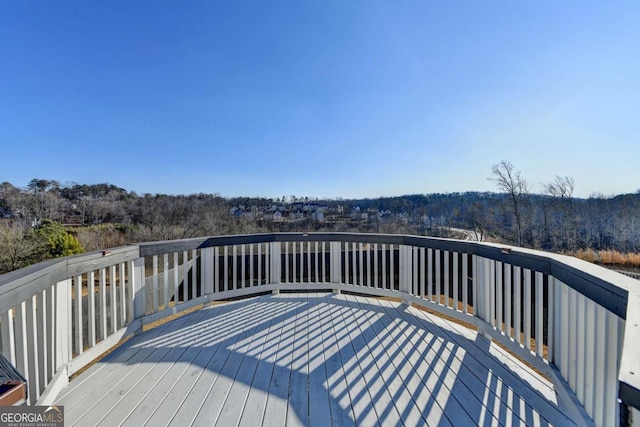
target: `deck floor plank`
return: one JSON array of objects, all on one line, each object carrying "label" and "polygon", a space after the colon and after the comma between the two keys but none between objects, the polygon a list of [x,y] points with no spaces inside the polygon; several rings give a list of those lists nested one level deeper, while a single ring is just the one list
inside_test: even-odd
[{"label": "deck floor plank", "polygon": [[226,397],[220,414],[215,423],[217,426],[234,426],[239,424],[242,415],[251,389],[252,382],[259,364],[259,359],[256,357],[251,357],[251,353],[261,354],[266,342],[275,312],[275,305],[266,305],[266,311],[262,314],[262,318],[268,321],[268,329],[263,333],[253,334],[243,342],[239,343],[237,350],[246,355],[243,358],[237,375]]},{"label": "deck floor plank", "polygon": [[[326,306],[326,299],[318,294],[312,294],[309,298],[321,298],[319,303],[313,304],[308,315],[308,320],[311,331],[308,341],[308,346],[309,352],[308,356],[309,390],[308,398],[309,402],[309,425],[312,427],[323,427],[332,425],[332,418],[331,399],[327,385],[328,381],[327,370],[326,366],[327,362],[325,358],[327,354],[324,347],[328,330],[327,322],[323,321],[323,310]],[[337,422],[341,422],[340,425],[350,424],[348,417],[337,417]],[[336,415],[342,414],[346,411],[341,410]]]},{"label": "deck floor plank", "polygon": [[[258,361],[255,373],[250,384],[250,388],[240,420],[239,425],[248,427],[262,425],[265,414],[265,408],[267,403],[269,386],[275,367],[275,363],[282,330],[281,323],[272,317],[271,321],[265,335],[265,342],[259,352],[254,354]],[[284,302],[272,303],[283,309],[287,310],[286,300]]]},{"label": "deck floor plank", "polygon": [[488,341],[460,325],[396,302],[360,296],[324,293],[265,295],[204,308],[134,337],[70,383],[55,404],[65,405],[65,417],[69,425],[93,425],[156,426],[160,425],[255,426],[429,425],[436,426],[497,425],[572,425],[555,402],[553,389],[547,382],[504,351],[493,348]]},{"label": "deck floor plank", "polygon": [[[65,402],[65,416],[82,426],[96,425],[105,414],[113,409],[120,400],[122,395],[144,378],[146,374],[156,366],[158,361],[163,358],[178,345],[191,338],[191,334],[184,334],[179,337],[174,337],[169,344],[160,348],[150,347],[144,347],[141,351],[137,352],[125,364],[115,364],[113,371],[109,370],[104,380],[96,382],[95,387],[87,393],[83,393],[80,404],[70,407],[68,411]],[[77,402],[75,395],[69,395],[70,401]],[[198,311],[195,319],[200,319],[203,315]]]},{"label": "deck floor plank", "polygon": [[[139,400],[138,404],[131,413],[126,416],[126,424],[144,426],[157,412],[160,420],[171,419],[177,405],[171,403],[176,394],[175,388],[180,393],[182,398],[186,394],[185,390],[180,391],[180,384],[189,384],[183,377],[192,378],[200,373],[210,358],[207,348],[211,346],[212,342],[218,335],[212,331],[222,332],[217,320],[209,317],[202,325],[202,330],[195,345],[190,346],[176,363],[171,366],[163,377],[153,387],[149,389],[143,399]],[[224,305],[218,311],[218,315],[224,318],[231,305]],[[118,408],[120,413],[123,412]]]},{"label": "deck floor plank", "polygon": [[[550,424],[556,426],[574,424],[561,411],[560,407],[553,404],[545,395],[550,387],[548,383],[540,387],[532,387],[532,384],[543,384],[542,380],[531,370],[513,358],[508,356],[502,351],[495,349],[502,356],[498,359],[489,353],[490,347],[496,348],[495,344],[490,343],[486,338],[479,336],[472,340],[465,340],[461,333],[469,333],[468,329],[439,317],[411,307],[408,311],[416,317],[422,320],[422,327],[428,330],[441,330],[451,342],[463,347],[467,353],[462,362],[474,376],[483,376],[495,382],[495,386],[490,388],[489,400],[493,404],[496,400],[504,401],[499,394],[490,392],[505,383],[514,390],[515,397],[521,399],[525,402],[524,411],[518,411],[520,417],[526,420],[528,426],[535,422],[540,425],[546,425]],[[526,375],[530,382],[517,375],[516,371]],[[516,366],[518,370],[511,370]]]}]

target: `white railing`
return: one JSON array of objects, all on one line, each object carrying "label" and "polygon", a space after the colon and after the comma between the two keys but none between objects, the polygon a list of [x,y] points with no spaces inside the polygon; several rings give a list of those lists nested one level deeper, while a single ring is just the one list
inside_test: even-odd
[{"label": "white railing", "polygon": [[332,233],[284,233],[217,237],[140,244],[51,261],[0,276],[0,334],[3,353],[29,381],[29,403],[50,403],[73,374],[124,337],[140,331],[143,325],[209,301],[286,290],[333,290],[394,297],[444,313],[476,326],[481,334],[501,343],[549,376],[578,424],[607,426],[620,424],[618,398],[634,409],[640,407],[640,381],[635,379],[635,370],[640,371],[637,327],[639,314],[626,308],[640,302],[640,293],[633,288],[635,280],[574,258],[524,249],[472,242],[410,236]]}]

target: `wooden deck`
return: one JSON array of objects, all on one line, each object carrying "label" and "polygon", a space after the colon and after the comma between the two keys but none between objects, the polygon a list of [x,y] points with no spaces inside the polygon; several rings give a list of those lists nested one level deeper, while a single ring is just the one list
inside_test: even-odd
[{"label": "wooden deck", "polygon": [[321,293],[317,294],[285,294],[256,297],[205,308],[163,325],[133,338],[70,383],[55,404],[64,405],[67,425],[90,426],[152,426],[167,425],[268,426],[409,425],[451,426],[573,425],[558,405],[551,385],[505,352],[471,330],[399,303],[364,297]]}]

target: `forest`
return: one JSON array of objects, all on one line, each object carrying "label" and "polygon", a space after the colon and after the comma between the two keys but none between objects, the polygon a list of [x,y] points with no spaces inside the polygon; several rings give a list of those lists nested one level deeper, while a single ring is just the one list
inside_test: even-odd
[{"label": "forest", "polygon": [[[23,188],[7,182],[0,183],[0,274],[50,258],[138,242],[230,234],[284,231],[340,231],[415,234],[442,237],[460,237],[458,229],[468,230],[466,237],[576,255],[587,260],[638,271],[640,264],[640,193],[607,196],[594,194],[587,198],[573,197],[575,184],[570,177],[557,177],[539,194],[530,193],[526,182],[508,161],[494,166],[492,177],[499,191],[416,195],[362,199],[319,200],[308,197],[285,196],[277,199],[241,197],[225,198],[215,194],[168,195],[160,194],[140,194],[109,184],[61,184],[54,180],[33,179]],[[276,207],[285,214],[300,209],[297,219],[276,222],[267,220],[267,214]],[[308,215],[308,205],[325,213],[322,219]],[[252,215],[237,216],[238,207],[251,208]]]}]

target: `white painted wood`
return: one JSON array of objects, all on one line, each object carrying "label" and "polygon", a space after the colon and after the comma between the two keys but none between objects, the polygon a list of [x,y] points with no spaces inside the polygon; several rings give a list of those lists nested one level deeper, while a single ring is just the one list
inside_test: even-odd
[{"label": "white painted wood", "polygon": [[514,330],[516,342],[522,344],[522,340],[521,336],[522,332],[522,324],[521,320],[522,310],[522,271],[520,266],[514,266],[514,319]]},{"label": "white painted wood", "polygon": [[472,298],[473,312],[474,316],[479,317],[478,300],[478,290],[481,285],[479,282],[481,281],[481,276],[479,268],[480,261],[476,255],[472,255],[472,263],[471,268],[473,276],[472,281]]},{"label": "white painted wood", "polygon": [[254,268],[254,244],[250,244],[249,247],[249,278],[250,286],[255,286],[254,279],[255,275]]},{"label": "white painted wood", "polygon": [[374,286],[375,288],[379,288],[379,274],[378,253],[378,245],[376,242],[374,245]]},{"label": "white painted wood", "polygon": [[596,391],[594,386],[596,373],[595,369],[596,339],[595,333],[596,329],[596,304],[591,300],[585,297],[585,348],[588,349],[585,354],[584,395],[582,402],[589,416],[593,418],[594,414],[594,400]]},{"label": "white painted wood", "polygon": [[263,246],[261,242],[258,245],[258,270],[257,279],[258,285],[262,285],[263,280],[262,269],[263,250]]},{"label": "white painted wood", "polygon": [[532,302],[531,271],[528,269],[523,269],[524,273],[524,319],[525,343],[525,348],[531,349],[531,345],[532,329],[531,325],[532,321],[531,316]]},{"label": "white painted wood", "polygon": [[[311,259],[312,249],[311,242],[307,242],[307,251],[306,255],[307,263],[307,270],[306,268],[307,274],[307,283],[311,283],[312,281],[312,273],[313,269],[312,268]],[[317,283],[317,278],[316,281]]]},{"label": "white painted wood", "polygon": [[435,279],[436,283],[435,294],[437,304],[442,305],[442,300],[441,298],[443,294],[442,286],[441,263],[441,250],[435,250]]},{"label": "white painted wood", "polygon": [[299,245],[299,252],[300,256],[299,267],[299,282],[302,283],[304,282],[304,242],[300,242]]},{"label": "white painted wood", "polygon": [[555,363],[554,356],[556,341],[555,343],[556,315],[555,305],[556,291],[555,292],[556,284],[556,279],[552,276],[548,276],[548,309],[547,307],[548,322],[547,330],[548,334],[547,345],[548,361]]},{"label": "white painted wood", "polygon": [[418,294],[421,298],[425,297],[426,276],[425,257],[425,248],[419,248],[419,256],[420,262],[419,266],[420,276],[420,285]]},{"label": "white painted wood", "polygon": [[48,381],[52,377],[57,370],[56,361],[56,342],[60,338],[56,336],[56,320],[57,316],[56,303],[56,286],[55,284],[45,290],[46,296],[46,316],[47,352],[47,361],[48,365],[47,370],[49,374]]},{"label": "white painted wood", "polygon": [[2,339],[2,354],[12,365],[16,366],[15,344],[16,340],[14,330],[14,315],[13,315],[12,309],[0,315],[0,327],[1,325],[0,335]]},{"label": "white painted wood", "polygon": [[36,295],[26,300],[26,321],[28,360],[28,373],[27,377],[31,386],[28,388],[29,400],[31,404],[36,402],[40,395],[40,390],[39,386],[40,380],[39,362],[38,345],[38,337],[36,311]]},{"label": "white painted wood", "polygon": [[[224,276],[223,284],[224,282],[223,289],[225,291],[230,291],[231,289],[229,282],[229,269],[228,246],[224,246],[223,253],[223,262]],[[185,289],[186,287],[186,278],[187,276],[185,271],[185,273]]]},{"label": "white painted wood", "polygon": [[246,263],[245,259],[246,255],[245,250],[245,244],[241,245],[241,281],[242,287],[246,287]]},{"label": "white painted wood", "polygon": [[358,284],[361,286],[365,285],[364,269],[363,260],[363,243],[359,242],[359,280]]},{"label": "white painted wood", "polygon": [[96,341],[96,318],[95,285],[95,271],[91,271],[87,273],[87,299],[88,305],[87,309],[88,327],[88,346],[91,347],[95,345]]},{"label": "white painted wood", "polygon": [[192,268],[191,269],[191,283],[192,297],[193,299],[197,298],[197,278],[198,268],[197,264],[198,256],[198,250],[192,250],[191,253]]},{"label": "white painted wood", "polygon": [[427,250],[427,296],[429,301],[433,301],[433,249],[429,248]]},{"label": "white painted wood", "polygon": [[[201,295],[211,295],[213,292],[214,281],[213,248],[209,247],[210,248],[204,248],[200,250],[201,268]],[[249,287],[251,284],[249,282]],[[243,258],[244,261],[244,255]]]},{"label": "white painted wood", "polygon": [[349,243],[345,242],[344,245],[344,264],[345,272],[344,283],[349,284],[350,282],[350,264],[349,247]]},{"label": "white painted wood", "polygon": [[[30,380],[29,375],[29,370],[28,355],[29,351],[28,344],[27,316],[26,309],[27,302],[24,301],[15,308],[15,343],[16,362],[15,366],[19,372],[23,374],[27,380]],[[66,317],[67,312],[63,313]]]},{"label": "white painted wood", "polygon": [[291,283],[296,283],[297,281],[297,262],[296,247],[295,243],[296,242],[292,243],[292,278]]},{"label": "white painted wood", "polygon": [[104,353],[116,345],[125,338],[133,335],[138,330],[142,328],[142,321],[139,318],[126,327],[120,329],[106,339],[97,344],[93,347],[88,349],[81,355],[68,362],[65,370],[69,376],[73,375]]},{"label": "white painted wood", "polygon": [[586,298],[580,294],[576,294],[577,298],[576,305],[577,313],[576,334],[577,332],[576,358],[576,387],[575,392],[579,401],[582,403],[585,399],[585,379],[586,351],[593,351],[593,349],[587,349],[585,336],[587,332],[585,329],[586,323],[585,313],[586,309]]},{"label": "white painted wood", "polygon": [[558,396],[558,400],[563,403],[563,410],[567,417],[570,418],[573,423],[570,425],[575,425],[589,427],[596,425],[586,412],[581,404],[576,397],[569,385],[561,375],[555,366],[551,365],[549,375],[554,385],[555,391]]},{"label": "white painted wood", "polygon": [[[99,334],[99,338],[102,340],[107,337],[107,317],[106,294],[106,268],[101,268],[99,271],[99,307],[100,313]],[[143,284],[144,287],[144,281]]]},{"label": "white painted wood", "polygon": [[[238,257],[237,250],[237,245],[233,245],[232,248],[232,289],[238,289],[238,274],[237,255]],[[191,258],[195,260],[195,257]],[[195,263],[194,261],[194,265],[195,267]],[[195,297],[195,294],[191,294],[194,295]]]},{"label": "white painted wood", "polygon": [[490,278],[489,265],[489,260],[482,257],[478,257],[478,289],[477,287],[478,310],[477,317],[482,318],[488,325],[491,322],[489,312],[489,282]]},{"label": "white painted wood", "polygon": [[128,320],[131,324],[135,319],[140,318],[146,313],[145,265],[144,262],[144,258],[138,258],[130,262],[129,267],[132,274],[131,279],[131,300],[129,303],[133,316]]},{"label": "white painted wood", "polygon": [[487,264],[489,276],[488,289],[489,290],[488,295],[488,306],[489,310],[488,315],[489,323],[496,329],[496,261],[492,260],[487,260]]},{"label": "white painted wood", "polygon": [[39,382],[38,387],[41,393],[46,388],[49,378],[49,365],[48,360],[49,356],[48,352],[49,348],[48,342],[47,325],[48,316],[47,315],[47,294],[44,290],[36,295],[36,327],[37,331],[36,344],[36,350],[38,357],[38,362]]},{"label": "white painted wood", "polygon": [[366,275],[367,277],[366,284],[369,288],[373,285],[372,274],[372,244],[367,242],[366,247],[365,257],[366,261]]},{"label": "white painted wood", "polygon": [[59,370],[54,374],[49,382],[48,386],[43,392],[38,400],[37,399],[36,405],[43,406],[48,406],[52,405],[60,392],[68,386],[69,382],[69,378],[66,365]]},{"label": "white painted wood", "polygon": [[[178,305],[180,301],[179,288],[180,283],[179,280],[180,269],[179,258],[179,252],[173,252],[173,286],[174,304]],[[218,277],[216,272],[215,281],[215,289],[217,292],[218,281]],[[216,256],[214,260],[217,266],[217,246],[215,249]],[[129,271],[131,275],[131,270],[129,270]]]},{"label": "white painted wood", "polygon": [[289,242],[285,242],[284,244],[285,250],[285,279],[284,283],[289,283],[290,281],[290,272],[289,249]]},{"label": "white painted wood", "polygon": [[[280,283],[281,277],[280,265],[281,247],[280,243],[275,244],[274,243],[270,244],[264,244],[265,264],[265,275],[264,279],[265,283]],[[277,274],[274,273],[273,268],[276,262],[278,267]]]},{"label": "white painted wood", "polygon": [[620,324],[618,316],[606,310],[606,336],[605,377],[605,386],[603,395],[604,405],[604,415],[603,426],[619,425],[618,414],[619,416],[619,406],[617,401],[618,393],[619,345],[619,333],[618,329]]},{"label": "white painted wood", "polygon": [[391,244],[389,246],[390,261],[389,284],[389,289],[394,290],[395,288],[395,245]]},{"label": "white painted wood", "polygon": [[[163,308],[166,309],[169,305],[170,298],[169,279],[169,253],[164,253],[163,256]],[[120,276],[121,280],[122,282],[122,276]]]},{"label": "white painted wood", "polygon": [[453,258],[453,306],[454,310],[459,311],[459,300],[460,302],[459,293],[459,287],[460,283],[459,278],[459,252],[452,252]]},{"label": "white painted wood", "polygon": [[117,286],[116,269],[116,265],[112,265],[110,268],[110,275],[109,279],[110,283],[110,301],[111,323],[111,333],[115,332],[118,328],[117,327]]},{"label": "white painted wood", "polygon": [[317,241],[313,244],[315,245],[314,270],[315,275],[314,276],[314,281],[317,282],[324,282],[324,276],[321,281],[319,274],[319,245]]},{"label": "white painted wood", "polygon": [[463,313],[467,314],[468,312],[468,280],[469,275],[468,264],[468,258],[467,254],[462,254],[462,293]]},{"label": "white painted wood", "polygon": [[71,319],[69,318],[71,314],[71,279],[59,281],[55,286],[56,300],[56,365],[55,370],[57,371],[62,366],[70,360],[71,356]]},{"label": "white painted wood", "polygon": [[322,258],[321,262],[322,268],[322,282],[326,282],[326,255],[325,257],[326,253],[325,243],[323,240],[322,245]]},{"label": "white painted wood", "polygon": [[564,283],[557,281],[558,287],[558,315],[559,325],[557,337],[559,341],[558,352],[558,366],[564,379],[569,379],[569,335],[570,331],[569,326],[569,288]]},{"label": "white painted wood", "polygon": [[536,272],[535,275],[536,297],[535,311],[536,329],[536,353],[541,357],[543,357],[543,341],[544,343],[543,334],[544,329],[543,326],[543,280],[543,274],[540,272]]},{"label": "white painted wood", "polygon": [[270,245],[266,246],[270,253],[268,257],[269,261],[267,265],[270,270],[267,275],[270,279],[271,283],[280,283],[280,278],[282,275],[281,271],[282,267],[281,256],[280,254],[281,248],[280,242],[275,242]]},{"label": "white painted wood", "polygon": [[[128,261],[127,264],[128,280],[126,284],[125,295],[127,309],[126,310],[127,313],[126,322],[129,323],[135,318],[134,307],[134,288],[133,284],[134,280],[134,261]],[[92,341],[92,347],[95,343],[95,341]],[[91,278],[92,273],[89,273]]]},{"label": "white painted wood", "polygon": [[496,307],[497,327],[498,331],[503,332],[503,309],[504,305],[503,298],[503,284],[504,286],[503,277],[503,262],[495,262],[496,268]]},{"label": "white painted wood", "polygon": [[[126,310],[127,306],[126,299],[126,263],[119,263],[119,270],[120,284],[119,288],[120,308],[120,317],[121,321],[119,326],[122,327],[126,324]],[[91,346],[95,343],[91,343],[90,346]],[[93,319],[90,316],[89,319]]]},{"label": "white painted wood", "polygon": [[483,298],[484,318],[487,323],[494,327],[495,327],[495,263],[493,260],[484,258],[483,263],[483,275],[485,279],[484,285],[482,291]]},{"label": "white painted wood", "polygon": [[412,248],[408,246],[404,245],[399,245],[399,291],[408,294],[412,294],[412,281],[413,259],[411,254]]},{"label": "white painted wood", "polygon": [[505,291],[504,295],[505,303],[504,305],[505,309],[505,332],[508,338],[512,336],[512,308],[512,268],[511,264],[505,263],[503,269],[504,267],[504,275],[503,280]]},{"label": "white painted wood", "polygon": [[607,332],[607,316],[606,309],[596,303],[596,355],[595,362],[596,366],[595,371],[595,396],[593,416],[593,420],[597,426],[604,426],[605,413],[604,398],[606,383],[605,379],[607,366],[606,360]]},{"label": "white painted wood", "polygon": [[451,295],[450,282],[450,251],[443,251],[444,259],[444,284],[443,282],[444,290],[444,305],[449,308],[451,307],[450,302]]},{"label": "white painted wood", "polygon": [[75,326],[74,335],[76,344],[75,351],[76,354],[81,354],[83,350],[83,324],[82,301],[83,298],[82,293],[82,275],[74,276],[73,282],[73,286],[75,293],[75,313],[74,311],[75,319]]},{"label": "white painted wood", "polygon": [[352,271],[352,282],[350,282],[354,285],[358,285],[357,272],[358,272],[357,265],[357,247],[355,242],[353,242],[351,246],[351,252],[352,268],[351,273]]},{"label": "white painted wood", "polygon": [[159,304],[158,295],[159,291],[158,262],[158,255],[154,255],[152,258],[152,272],[153,276],[152,281],[152,301],[153,303],[152,312],[156,312],[159,311]]},{"label": "white painted wood", "polygon": [[[190,266],[189,257],[189,251],[183,251],[182,254],[183,283],[182,290],[182,301],[184,302],[188,301],[189,297],[189,270]],[[227,251],[229,247],[225,246],[224,262],[225,278],[225,287],[229,287],[228,276],[228,255]]]},{"label": "white painted wood", "polygon": [[[357,418],[362,425],[397,424],[467,425],[476,423],[481,407],[486,409],[484,425],[517,425],[537,416],[541,425],[546,425],[546,415],[554,425],[567,425],[567,421],[557,409],[522,380],[510,371],[514,366],[505,353],[489,356],[483,348],[486,340],[467,338],[460,326],[435,318],[440,326],[428,322],[424,314],[396,303],[349,296],[325,296],[312,303],[313,295],[282,295],[268,297],[267,306],[278,306],[270,313],[257,309],[243,313],[233,308],[244,301],[224,305],[229,311],[224,315],[187,321],[177,327],[165,326],[166,333],[146,339],[147,333],[134,338],[120,354],[138,354],[137,358],[110,356],[102,369],[93,368],[76,380],[86,385],[64,395],[62,401],[69,424],[103,420],[106,425],[164,425],[172,421],[176,425],[204,422],[209,425],[283,425],[302,414],[302,423],[331,425],[354,425]],[[522,409],[507,405],[506,390],[513,394],[512,402],[523,402]],[[207,351],[206,356],[185,356],[192,349]],[[281,380],[269,396],[269,387],[275,374]],[[490,371],[495,379],[486,386],[486,376]],[[303,408],[286,417],[288,408]],[[202,313],[220,309],[211,307]],[[284,298],[293,301],[285,306]],[[195,334],[186,337],[184,331]],[[91,381],[83,380],[91,374]]]},{"label": "white painted wood", "polygon": [[568,354],[568,376],[565,378],[574,392],[577,388],[577,377],[576,373],[577,369],[577,356],[578,350],[577,345],[578,323],[577,313],[578,307],[578,299],[577,294],[574,289],[569,289],[569,314],[568,321],[569,319],[568,349],[569,353]]},{"label": "white painted wood", "polygon": [[382,244],[381,247],[381,252],[382,258],[381,262],[382,266],[382,287],[383,289],[387,289],[387,261],[386,263],[387,255],[386,244]]}]

